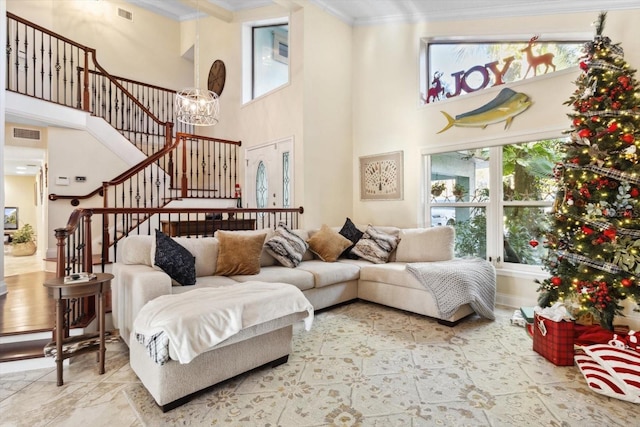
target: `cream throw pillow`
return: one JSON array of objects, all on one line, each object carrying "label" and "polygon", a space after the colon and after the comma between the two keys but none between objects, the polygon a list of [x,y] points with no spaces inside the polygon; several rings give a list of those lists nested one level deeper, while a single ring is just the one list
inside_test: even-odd
[{"label": "cream throw pillow", "polygon": [[317,255],[321,259],[326,262],[335,262],[345,249],[349,248],[352,244],[352,242],[325,224],[323,224],[320,230],[314,234],[311,238],[307,240],[311,251]]},{"label": "cream throw pillow", "polygon": [[444,261],[453,259],[454,255],[455,229],[450,226],[439,226],[431,228],[405,229],[400,230],[400,241],[396,253],[396,261],[401,262],[423,262]]}]

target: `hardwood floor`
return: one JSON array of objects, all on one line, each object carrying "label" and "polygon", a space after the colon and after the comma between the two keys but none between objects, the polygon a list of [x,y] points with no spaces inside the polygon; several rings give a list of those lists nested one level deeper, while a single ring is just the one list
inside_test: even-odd
[{"label": "hardwood floor", "polygon": [[54,325],[55,313],[55,302],[48,294],[46,289],[43,285],[44,281],[55,276],[53,272],[37,271],[4,277],[8,293],[0,298],[0,336],[31,332],[51,331]]}]

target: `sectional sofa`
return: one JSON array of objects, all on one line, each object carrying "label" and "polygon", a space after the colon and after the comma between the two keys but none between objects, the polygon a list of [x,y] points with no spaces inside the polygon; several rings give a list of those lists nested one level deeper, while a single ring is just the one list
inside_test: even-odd
[{"label": "sectional sofa", "polygon": [[[245,282],[280,282],[293,285],[301,291],[316,311],[355,299],[361,299],[436,318],[442,323],[452,325],[474,312],[469,304],[462,305],[444,318],[431,292],[406,267],[410,264],[452,260],[454,256],[454,229],[448,226],[420,229],[405,229],[364,225],[356,226],[347,219],[344,226],[309,230],[290,230],[283,224],[275,230],[217,232],[215,237],[197,238],[137,235],[126,237],[118,249],[118,258],[113,267],[114,280],[112,284],[113,320],[121,335],[131,349],[131,365],[161,406],[221,380],[216,377],[190,390],[171,391],[185,374],[197,377],[202,368],[154,366],[135,339],[133,327],[137,315],[146,303],[164,295],[180,294],[198,288],[240,286]],[[279,329],[305,317],[305,313],[296,313],[276,323]],[[249,368],[283,357],[283,349],[250,364]],[[159,380],[167,369],[177,369],[169,385]],[[254,338],[275,328],[266,327],[260,332],[242,331],[246,336]],[[250,346],[240,334],[231,341]],[[185,275],[184,263],[193,263],[193,270]],[[173,253],[167,245],[180,246],[181,254]],[[220,364],[219,356],[210,354],[216,364]],[[282,348],[288,348],[285,338]],[[237,351],[247,354],[245,348]]]}]

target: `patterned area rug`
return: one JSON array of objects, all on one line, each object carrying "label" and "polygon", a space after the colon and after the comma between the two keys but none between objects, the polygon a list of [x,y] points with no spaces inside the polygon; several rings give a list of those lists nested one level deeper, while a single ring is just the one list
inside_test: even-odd
[{"label": "patterned area rug", "polygon": [[276,368],[255,370],[218,385],[182,406],[163,414],[142,384],[131,384],[124,392],[142,424],[149,426],[364,426],[606,426],[628,426],[637,423],[640,406],[592,393],[576,367],[556,367],[532,351],[532,340],[522,327],[511,325],[512,309],[497,309],[495,322],[472,316],[453,328],[440,325],[433,319],[365,302],[358,302],[317,313],[311,332],[305,332],[301,323],[294,328],[293,351],[287,363]]}]

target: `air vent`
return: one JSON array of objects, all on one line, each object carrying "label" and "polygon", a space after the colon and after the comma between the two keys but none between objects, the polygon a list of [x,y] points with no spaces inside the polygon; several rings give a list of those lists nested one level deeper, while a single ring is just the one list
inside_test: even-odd
[{"label": "air vent", "polygon": [[13,128],[13,137],[21,139],[38,140],[38,142],[41,138],[41,134],[39,130],[19,128]]},{"label": "air vent", "polygon": [[130,21],[133,21],[133,16],[132,12],[126,10],[121,8],[118,8],[118,16],[119,16]]}]

